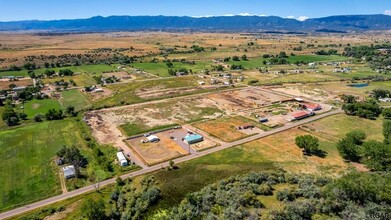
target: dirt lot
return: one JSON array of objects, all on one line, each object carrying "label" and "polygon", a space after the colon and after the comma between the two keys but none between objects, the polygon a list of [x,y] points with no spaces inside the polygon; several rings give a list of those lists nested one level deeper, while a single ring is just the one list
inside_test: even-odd
[{"label": "dirt lot", "polygon": [[129,80],[133,78],[132,77],[131,74],[128,73],[124,71],[119,71],[121,72],[117,72],[103,73],[102,75],[103,77],[107,77],[116,76],[114,77],[119,78],[123,81]]},{"label": "dirt lot", "polygon": [[251,120],[240,116],[234,117],[229,117],[217,119],[199,123],[193,124],[193,126],[206,132],[213,136],[214,136],[226,142],[232,142],[249,136],[255,134],[263,132],[264,131],[256,127],[249,129],[238,130],[237,127],[245,124],[249,124],[256,125],[257,122]]},{"label": "dirt lot", "polygon": [[95,91],[89,92],[85,92],[84,89],[80,90],[82,92],[86,94],[88,98],[92,101],[94,101],[111,96],[113,94],[112,90],[111,90],[106,87],[104,87],[103,90],[103,92],[93,92]]},{"label": "dirt lot", "polygon": [[246,110],[254,108],[258,108],[264,106],[289,99],[287,97],[271,93],[260,89],[254,88],[232,91],[223,93],[213,94],[207,96],[216,103],[215,104],[228,111],[235,112]]},{"label": "dirt lot", "polygon": [[14,84],[17,86],[26,86],[33,85],[33,83],[32,79],[27,79],[27,78],[25,79],[21,79],[17,81],[9,81],[9,79],[0,79],[0,90],[7,90],[9,89],[9,85]]},{"label": "dirt lot", "polygon": [[154,135],[159,137],[160,141],[155,143],[142,143],[141,141],[146,139],[145,137],[135,138],[136,139],[127,140],[126,142],[133,150],[147,165],[151,165],[159,163],[183,156],[189,153],[177,143],[177,141],[170,139],[169,132],[162,132]]},{"label": "dirt lot", "polygon": [[285,87],[273,88],[272,90],[289,94],[293,96],[312,99],[312,100],[322,102],[327,102],[327,101],[339,99],[338,95],[325,90],[320,87],[321,88],[311,88],[307,86],[289,86]]}]

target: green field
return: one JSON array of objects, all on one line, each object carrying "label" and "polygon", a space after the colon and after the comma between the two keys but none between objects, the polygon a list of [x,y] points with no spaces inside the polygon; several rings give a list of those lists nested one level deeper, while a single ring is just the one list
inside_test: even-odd
[{"label": "green field", "polygon": [[121,131],[128,136],[132,136],[135,135],[149,132],[163,129],[170,128],[171,128],[178,125],[177,124],[173,124],[160,126],[156,126],[151,128],[145,126],[145,124],[127,124],[120,126]]},{"label": "green field", "polygon": [[109,97],[101,99],[93,103],[96,107],[110,106],[121,105],[121,103],[127,104],[131,104],[144,101],[144,100],[136,95],[136,91],[143,89],[147,90],[156,87],[163,89],[184,87],[195,86],[197,85],[196,78],[193,76],[188,76],[184,77],[179,77],[173,78],[161,79],[142,81],[138,81],[130,83],[123,84],[109,85],[105,87],[112,90],[114,94]]},{"label": "green field", "polygon": [[90,75],[84,74],[80,74],[78,75],[68,76],[49,78],[44,78],[43,81],[45,83],[52,83],[56,81],[60,81],[63,80],[67,82],[68,82],[71,80],[73,80],[76,84],[76,86],[87,86],[96,85],[97,83]]},{"label": "green field", "polygon": [[39,100],[35,99],[30,101],[29,101],[24,104],[24,111],[28,116],[30,118],[39,113],[41,114],[45,114],[47,113],[49,109],[57,109],[57,110],[61,109],[61,107],[59,103],[56,99],[45,99]]},{"label": "green field", "polygon": [[72,90],[64,91],[61,93],[61,97],[59,100],[60,103],[63,109],[64,109],[69,106],[74,106],[77,111],[88,107],[90,106],[90,103],[88,99],[76,89],[77,90]]},{"label": "green field", "polygon": [[76,125],[70,120],[45,122],[11,130],[0,131],[0,164],[0,211],[40,199],[61,193],[59,179],[57,172],[59,168],[55,167],[53,158],[58,150],[64,145],[83,145],[83,140]]},{"label": "green field", "polygon": [[[61,69],[69,69],[76,73],[99,73],[111,71],[116,71],[118,65],[117,65],[116,65],[96,64],[98,65],[89,65],[73,66],[63,67],[57,68],[59,67],[53,68],[47,68],[50,69],[54,70],[57,72]],[[0,76],[28,76],[27,72],[29,72],[26,70],[23,70],[19,71],[8,71],[0,72]],[[45,73],[46,68],[40,68],[42,69],[38,69],[34,70],[34,71],[36,75]]]},{"label": "green field", "polygon": [[[287,59],[289,63],[294,63],[298,61],[310,62],[331,61],[341,61],[348,60],[348,58],[340,56],[334,55],[329,56],[321,55],[297,55],[295,56],[290,56]],[[238,65],[242,65],[245,69],[249,70],[253,70],[262,67],[264,67],[263,61],[268,61],[271,59],[265,58],[252,58],[247,61],[230,61],[226,63],[231,65],[233,64]],[[279,65],[274,65],[277,66],[281,66]]]},{"label": "green field", "polygon": [[[167,63],[133,63],[135,64],[131,64],[136,68],[138,68],[150,73],[163,77],[169,77],[168,70],[169,69],[166,64]],[[203,62],[197,62],[193,65],[179,62],[173,62],[174,67],[172,68],[175,69],[186,68],[187,70],[191,69],[194,73],[198,72],[207,68],[210,69],[211,67],[211,63],[209,62],[205,62],[201,61]]]},{"label": "green field", "polygon": [[345,61],[350,59],[348,58],[343,56],[335,55],[298,55],[294,56],[289,56],[289,58],[287,59],[290,63],[294,63],[298,61],[312,62],[331,61]]}]

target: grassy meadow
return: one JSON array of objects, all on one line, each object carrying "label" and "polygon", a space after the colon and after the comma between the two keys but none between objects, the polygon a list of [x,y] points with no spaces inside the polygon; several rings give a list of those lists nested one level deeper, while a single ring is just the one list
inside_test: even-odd
[{"label": "grassy meadow", "polygon": [[72,90],[64,91],[61,93],[61,97],[59,100],[60,103],[63,109],[64,109],[68,106],[74,106],[76,111],[89,107],[91,104],[87,98],[76,89]]},{"label": "grassy meadow", "polygon": [[60,194],[61,190],[58,173],[59,169],[54,164],[54,157],[57,151],[64,145],[83,145],[84,143],[76,125],[71,120],[64,120],[62,121],[53,121],[30,125],[23,127],[4,131],[0,131],[0,159],[0,190],[0,210],[4,210],[40,199]]},{"label": "grassy meadow", "polygon": [[60,103],[55,99],[43,99],[39,100],[35,99],[33,100],[28,101],[23,105],[24,107],[24,111],[28,116],[28,118],[32,118],[35,115],[40,113],[41,114],[45,114],[47,113],[49,109],[54,109],[58,110],[61,109]]}]

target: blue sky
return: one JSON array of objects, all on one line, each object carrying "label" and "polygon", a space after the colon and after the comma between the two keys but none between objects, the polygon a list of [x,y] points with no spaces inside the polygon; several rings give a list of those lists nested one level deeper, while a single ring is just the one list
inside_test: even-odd
[{"label": "blue sky", "polygon": [[140,0],[136,1],[132,0],[0,0],[0,21],[28,20],[32,19],[47,20],[77,18],[86,18],[99,15],[103,16],[118,15],[165,15],[188,16],[224,15],[241,14],[274,15],[284,17],[306,18],[307,17],[313,18],[333,15],[360,14],[391,14],[391,0],[277,0],[174,0]]}]

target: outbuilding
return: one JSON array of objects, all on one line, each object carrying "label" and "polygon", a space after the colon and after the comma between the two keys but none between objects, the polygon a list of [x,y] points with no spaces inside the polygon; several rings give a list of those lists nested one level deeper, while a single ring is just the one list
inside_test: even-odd
[{"label": "outbuilding", "polygon": [[313,111],[317,111],[322,109],[321,105],[313,103],[305,103],[303,106],[308,110]]},{"label": "outbuilding", "polygon": [[184,138],[184,142],[187,144],[192,144],[197,143],[203,141],[203,136],[202,136],[198,134],[187,134]]},{"label": "outbuilding", "polygon": [[76,174],[75,167],[72,165],[68,166],[63,167],[64,178],[66,179],[70,179],[76,177]]},{"label": "outbuilding", "polygon": [[151,142],[157,142],[161,140],[155,135],[151,135],[147,137],[148,141]]},{"label": "outbuilding", "polygon": [[123,166],[127,166],[128,164],[128,162],[126,158],[123,153],[124,152],[117,152],[117,157],[120,165]]}]

